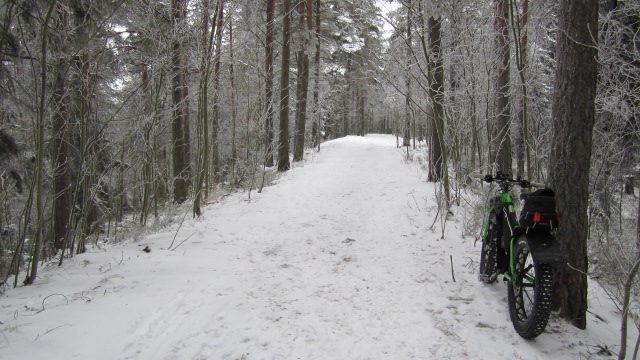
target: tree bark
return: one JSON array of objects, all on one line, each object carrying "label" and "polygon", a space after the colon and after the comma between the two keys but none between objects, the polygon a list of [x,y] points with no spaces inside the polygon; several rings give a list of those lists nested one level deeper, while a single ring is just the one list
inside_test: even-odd
[{"label": "tree bark", "polygon": [[552,109],[553,133],[548,174],[550,186],[556,191],[557,208],[564,217],[557,236],[567,260],[567,264],[556,268],[554,304],[560,309],[560,315],[579,328],[586,329],[587,291],[587,273],[588,269],[587,244],[589,229],[587,209],[588,205],[590,163],[592,148],[592,139],[595,115],[595,100],[597,73],[597,50],[598,28],[598,1],[581,1],[561,0],[559,10],[558,38],[557,43],[557,69]]},{"label": "tree bark", "polygon": [[190,167],[189,148],[188,135],[185,130],[188,130],[188,112],[186,100],[187,89],[184,53],[181,36],[181,28],[184,26],[186,17],[186,0],[172,0],[172,21],[174,32],[174,38],[172,46],[172,100],[173,108],[172,131],[172,155],[174,183],[174,201],[177,203],[182,203],[187,200],[189,191]]},{"label": "tree bark", "polygon": [[352,75],[352,53],[347,53],[347,66],[345,76],[345,87],[343,99],[343,114],[342,112],[343,120],[343,136],[349,135],[350,131],[350,102],[352,91],[351,77]]},{"label": "tree bark", "polygon": [[[304,43],[302,44],[297,56],[298,70],[297,100],[296,107],[296,115],[294,139],[294,144],[293,161],[302,161],[304,152],[307,111],[308,88],[309,78],[309,58],[307,49],[310,45],[312,26],[312,9],[313,7],[312,0],[304,0],[299,3],[298,7],[300,14],[300,27],[304,33]],[[306,22],[306,31],[304,30]]]},{"label": "tree bark", "polygon": [[220,166],[219,126],[220,120],[220,79],[221,57],[221,53],[223,29],[224,7],[225,0],[220,0],[218,6],[218,14],[215,35],[215,50],[213,70],[214,74],[213,83],[213,98],[212,119],[211,134],[212,138],[211,145],[211,150],[213,178],[213,182],[215,183],[219,182]]},{"label": "tree bark", "polygon": [[528,143],[528,89],[526,81],[525,70],[527,62],[527,45],[528,39],[527,34],[528,8],[529,0],[524,0],[523,5],[521,22],[516,7],[513,1],[510,2],[512,31],[515,45],[516,61],[520,84],[521,93],[520,96],[520,107],[518,110],[518,137],[515,145],[516,159],[516,170],[518,175],[525,176],[529,180],[532,176],[530,158],[530,153]]},{"label": "tree bark", "polygon": [[[41,254],[44,243],[43,235],[44,221],[44,192],[43,188],[44,182],[44,153],[45,141],[44,137],[45,129],[45,125],[44,120],[45,116],[47,65],[47,48],[48,28],[52,14],[57,2],[54,0],[51,3],[42,26],[42,30],[40,71],[41,79],[36,84],[40,86],[36,117],[36,139],[35,143],[36,147],[35,158],[35,176],[31,188],[30,201],[35,190],[36,212],[36,217],[35,236],[30,271],[24,282],[26,286],[32,284],[37,277],[38,268]],[[26,224],[30,211],[25,215],[25,229]]]},{"label": "tree bark", "polygon": [[496,81],[496,133],[494,137],[496,159],[494,160],[498,170],[509,175],[512,171],[512,161],[510,131],[511,118],[509,88],[510,78],[510,54],[508,38],[508,0],[495,0],[495,13],[496,49],[499,55],[498,68],[498,75]]},{"label": "tree bark", "polygon": [[81,85],[80,86],[80,128],[81,170],[80,174],[81,182],[81,212],[82,216],[81,221],[81,236],[78,240],[76,252],[81,253],[85,252],[85,237],[93,233],[96,229],[96,225],[98,217],[98,209],[95,196],[93,189],[97,182],[97,158],[98,154],[97,147],[97,135],[95,120],[91,114],[93,87],[91,76],[91,58],[90,54],[85,52],[77,57],[76,63],[80,76]]},{"label": "tree bark", "polygon": [[[152,113],[150,103],[151,103],[150,82],[147,63],[142,63],[142,80],[141,87],[143,99],[143,117],[144,125],[143,129],[144,150],[142,172],[143,184],[140,215],[140,224],[144,226],[148,218],[150,206],[150,198],[153,187],[152,161],[153,157],[151,141],[151,134],[153,127]],[[119,206],[118,213],[121,211]]]},{"label": "tree bark", "polygon": [[412,43],[412,18],[413,14],[412,9],[412,4],[411,0],[407,0],[406,4],[407,12],[406,42],[406,70],[405,74],[406,78],[405,80],[406,84],[405,105],[405,122],[403,140],[403,146],[407,147],[410,146],[411,130],[411,85]]},{"label": "tree bark", "polygon": [[236,142],[237,134],[237,91],[235,82],[234,65],[233,40],[233,16],[229,16],[228,20],[229,22],[229,50],[230,62],[229,66],[231,89],[231,106],[232,128],[231,151],[231,171],[232,183],[236,184],[235,182],[237,155],[237,146]]},{"label": "tree bark", "polygon": [[359,130],[358,134],[361,136],[365,136],[366,131],[365,116],[365,112],[366,94],[365,90],[360,87],[357,98],[358,100],[358,104],[357,108],[358,116]]},{"label": "tree bark", "polygon": [[290,169],[289,152],[289,87],[290,47],[291,8],[291,0],[284,0],[283,11],[284,15],[283,22],[283,37],[280,87],[280,99],[279,118],[280,122],[278,152],[278,171],[283,172]]},{"label": "tree bark", "polygon": [[69,138],[68,119],[69,115],[67,106],[68,96],[66,77],[66,73],[69,67],[68,61],[62,58],[56,60],[53,88],[53,116],[52,120],[53,144],[52,163],[53,174],[52,178],[53,184],[53,243],[56,250],[61,250],[67,247],[72,201],[70,168],[72,164],[69,151]]},{"label": "tree bark", "polygon": [[321,48],[320,37],[321,15],[321,0],[315,0],[315,20],[316,24],[315,33],[315,45],[314,68],[315,72],[314,81],[314,91],[313,95],[314,103],[314,124],[316,131],[314,136],[313,134],[313,146],[320,150],[321,121],[320,116],[319,91],[320,71],[320,52]]},{"label": "tree bark", "polygon": [[266,40],[265,51],[265,71],[266,75],[265,88],[265,104],[266,108],[265,125],[265,134],[266,138],[265,151],[265,166],[271,167],[274,165],[273,146],[274,136],[273,111],[273,87],[274,69],[273,65],[274,51],[274,43],[275,41],[274,34],[275,0],[267,0]]},{"label": "tree bark", "polygon": [[201,216],[201,201],[203,196],[208,197],[209,182],[208,177],[209,172],[210,152],[209,134],[208,89],[210,75],[212,71],[212,65],[211,61],[214,48],[214,38],[219,8],[216,3],[212,22],[212,29],[209,28],[210,13],[209,9],[210,3],[206,3],[207,8],[203,9],[202,30],[202,36],[201,40],[204,50],[202,57],[201,68],[201,76],[199,84],[198,111],[198,130],[201,154],[198,160],[198,170],[194,192],[194,197],[193,212],[194,216]]},{"label": "tree bark", "polygon": [[444,80],[443,64],[441,50],[441,21],[432,17],[428,19],[429,36],[430,60],[428,66],[429,74],[431,85],[429,89],[430,95],[433,105],[431,140],[431,146],[429,150],[430,162],[428,180],[433,182],[441,180],[443,176],[443,141],[444,122],[443,118]]},{"label": "tree bark", "polygon": [[444,124],[444,113],[443,109],[444,97],[444,68],[441,44],[441,18],[436,19],[432,17],[428,18],[429,37],[429,45],[431,54],[428,69],[430,78],[431,78],[429,91],[433,106],[432,126],[430,156],[429,181],[443,181],[443,186],[446,200],[448,205],[450,198],[450,190],[449,185],[447,151],[444,138],[445,129]]}]

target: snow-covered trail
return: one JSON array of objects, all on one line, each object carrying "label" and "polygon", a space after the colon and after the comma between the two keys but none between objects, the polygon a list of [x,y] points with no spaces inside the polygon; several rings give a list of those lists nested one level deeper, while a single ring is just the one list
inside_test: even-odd
[{"label": "snow-covered trail", "polygon": [[[392,136],[351,137],[326,143],[321,153],[285,174],[278,183],[259,194],[236,194],[206,208],[204,217],[173,228],[138,241],[109,246],[76,257],[60,268],[53,266],[43,271],[37,285],[10,290],[2,299],[0,353],[2,359],[459,359],[545,358],[570,359],[586,356],[590,345],[614,345],[615,316],[599,313],[611,319],[609,327],[592,321],[590,333],[576,330],[558,321],[550,324],[551,334],[544,334],[535,341],[524,341],[515,335],[509,322],[504,284],[485,286],[476,282],[477,252],[472,239],[462,239],[458,216],[448,224],[445,239],[427,229],[436,215],[433,184],[424,182],[421,170],[404,162]],[[457,281],[452,281],[451,260]],[[151,253],[140,251],[147,245]]]}]

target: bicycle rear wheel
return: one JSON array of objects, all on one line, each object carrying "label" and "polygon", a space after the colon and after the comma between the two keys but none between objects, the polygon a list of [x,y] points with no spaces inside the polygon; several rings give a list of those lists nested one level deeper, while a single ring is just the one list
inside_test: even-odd
[{"label": "bicycle rear wheel", "polygon": [[551,310],[553,285],[552,268],[550,264],[540,264],[533,261],[527,241],[521,238],[514,249],[515,282],[508,282],[508,298],[510,317],[515,329],[520,336],[526,339],[533,339],[542,333],[546,327]]},{"label": "bicycle rear wheel", "polygon": [[497,277],[497,254],[498,240],[500,237],[500,228],[502,227],[497,225],[497,217],[495,214],[491,214],[489,220],[489,226],[487,239],[483,239],[482,243],[479,275],[478,277],[481,282],[488,283],[493,283]]}]

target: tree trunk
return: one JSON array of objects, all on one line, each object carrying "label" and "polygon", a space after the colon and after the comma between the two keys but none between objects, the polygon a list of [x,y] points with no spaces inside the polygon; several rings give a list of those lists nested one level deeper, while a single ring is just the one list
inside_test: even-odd
[{"label": "tree trunk", "polygon": [[97,147],[97,135],[96,127],[91,112],[93,88],[90,71],[91,71],[91,58],[89,53],[84,53],[77,57],[76,65],[80,74],[81,83],[80,90],[80,128],[81,170],[80,174],[81,182],[81,207],[82,211],[81,228],[81,236],[78,240],[76,252],[81,253],[85,252],[85,237],[93,233],[96,229],[98,214],[98,210],[96,202],[95,193],[93,189],[97,182],[97,158],[98,154]]},{"label": "tree trunk", "polygon": [[560,315],[579,328],[586,329],[587,291],[587,273],[588,269],[587,244],[589,229],[587,209],[588,205],[590,163],[595,112],[595,100],[597,73],[597,44],[593,44],[598,38],[598,2],[594,1],[582,2],[561,0],[559,10],[558,38],[557,43],[557,69],[552,110],[552,141],[548,174],[550,186],[556,191],[557,209],[564,216],[557,236],[564,251],[568,265],[558,266],[555,281],[555,305],[560,308]]},{"label": "tree trunk", "polygon": [[405,74],[406,78],[405,80],[406,84],[405,105],[405,123],[403,141],[403,146],[410,147],[411,130],[411,85],[412,43],[412,5],[411,0],[407,0],[406,4],[407,12],[406,42],[406,70]]},{"label": "tree trunk", "polygon": [[526,82],[525,71],[527,60],[527,33],[528,11],[528,0],[523,0],[522,18],[521,22],[515,5],[513,1],[510,2],[510,7],[512,30],[515,47],[516,61],[520,82],[520,107],[518,110],[518,137],[515,145],[517,174],[525,177],[530,180],[532,176],[530,160],[530,152],[528,144],[528,88]]},{"label": "tree trunk", "polygon": [[187,193],[187,198],[189,195],[189,190],[192,184],[191,148],[190,115],[189,79],[189,72],[186,57],[183,57],[181,83],[182,81],[182,103],[183,107],[181,111],[182,112],[183,140],[183,149],[185,162],[184,179],[186,183]]},{"label": "tree trunk", "polygon": [[447,203],[448,204],[450,200],[450,195],[448,171],[447,166],[447,151],[444,138],[444,113],[443,109],[444,95],[444,69],[441,42],[441,20],[431,17],[428,19],[429,37],[429,44],[431,55],[429,65],[429,70],[431,81],[431,85],[429,89],[431,99],[433,103],[433,115],[431,139],[430,156],[429,181],[443,181],[443,186]]},{"label": "tree trunk", "polygon": [[52,122],[53,142],[53,152],[51,158],[53,162],[52,166],[53,172],[52,180],[53,184],[53,242],[56,250],[60,250],[65,249],[68,245],[69,226],[72,206],[71,179],[70,174],[71,160],[69,150],[69,138],[68,119],[69,115],[67,106],[68,96],[66,77],[66,73],[69,67],[68,61],[61,58],[56,61],[53,88],[53,106],[54,108]]},{"label": "tree trunk", "polygon": [[[529,143],[529,135],[528,124],[529,120],[528,107],[528,88],[526,82],[525,73],[527,65],[528,32],[527,23],[528,25],[529,0],[524,0],[523,3],[522,30],[523,28],[520,40],[520,69],[523,95],[522,100],[521,112],[522,136],[522,145],[524,148],[526,168],[526,175],[528,179],[532,179],[531,154]],[[524,173],[525,168],[521,169]]]},{"label": "tree trunk", "polygon": [[[622,360],[626,358],[627,342],[628,319],[631,306],[631,293],[634,284],[634,280],[640,269],[640,199],[639,197],[638,207],[636,235],[636,254],[634,260],[633,258],[634,263],[626,277],[623,291],[624,295],[622,304],[623,306],[621,325],[621,335],[620,350],[617,359]],[[636,342],[636,350],[633,357],[635,360],[638,344]]]},{"label": "tree trunk", "polygon": [[357,108],[358,116],[359,130],[358,134],[361,136],[365,136],[366,129],[365,128],[365,102],[366,104],[365,97],[365,90],[361,88],[360,89],[358,93],[358,104]]},{"label": "tree trunk", "polygon": [[213,182],[216,183],[219,181],[220,167],[220,153],[219,138],[220,108],[220,79],[221,57],[221,53],[223,29],[224,7],[225,0],[219,1],[217,13],[218,13],[217,22],[215,32],[215,50],[213,70],[214,74],[213,83],[213,98],[212,119],[211,134],[212,138],[211,143],[211,150],[213,178]]},{"label": "tree trunk", "polygon": [[209,182],[207,178],[209,173],[210,151],[209,141],[208,96],[208,87],[210,75],[212,70],[211,61],[213,50],[214,36],[219,7],[216,4],[212,24],[212,29],[209,29],[209,2],[203,12],[202,27],[202,43],[205,50],[203,54],[201,66],[201,78],[199,84],[198,113],[198,130],[201,156],[199,156],[198,165],[199,163],[194,192],[194,199],[193,212],[194,216],[201,216],[201,201],[203,196],[208,196]]},{"label": "tree trunk", "polygon": [[[297,99],[296,108],[296,116],[294,138],[294,144],[293,161],[302,161],[304,152],[306,123],[307,113],[308,86],[309,80],[309,58],[307,49],[310,45],[312,26],[312,0],[304,0],[299,3],[298,7],[300,14],[300,27],[305,34],[303,43],[297,56],[298,72]],[[306,22],[306,31],[304,30]]]},{"label": "tree trunk", "polygon": [[[44,120],[45,114],[47,67],[47,48],[48,28],[52,13],[56,5],[56,0],[52,1],[42,26],[42,36],[40,72],[41,77],[39,80],[39,94],[36,117],[36,134],[35,171],[34,184],[31,188],[32,194],[35,190],[36,212],[36,220],[34,246],[32,255],[30,272],[24,281],[25,285],[32,284],[37,277],[38,268],[42,249],[44,244],[43,234],[44,220],[44,192],[43,188],[45,147],[44,141],[45,125]],[[29,215],[30,210],[25,217],[25,224]]]},{"label": "tree trunk", "polygon": [[188,135],[185,130],[188,130],[188,110],[186,104],[187,85],[186,81],[185,56],[182,44],[182,28],[185,24],[186,14],[186,0],[172,0],[172,22],[175,36],[172,46],[172,100],[173,108],[172,131],[172,144],[174,187],[174,201],[180,204],[187,200],[189,191],[190,165]]},{"label": "tree trunk", "polygon": [[496,44],[496,49],[499,55],[498,68],[498,75],[496,85],[496,133],[494,137],[496,158],[495,161],[498,170],[506,174],[511,174],[512,170],[512,161],[510,131],[511,114],[510,107],[509,87],[510,79],[510,54],[508,38],[508,0],[495,0],[496,9],[495,16]]},{"label": "tree trunk", "polygon": [[[141,87],[143,98],[143,110],[144,132],[143,136],[144,144],[144,150],[142,172],[143,183],[140,219],[140,225],[146,225],[150,207],[150,197],[152,192],[153,176],[152,168],[153,160],[153,156],[151,142],[151,133],[153,129],[153,116],[150,105],[151,101],[148,67],[148,63],[142,63],[142,82]],[[122,211],[121,206],[118,206],[118,215]]]},{"label": "tree trunk", "polygon": [[280,88],[280,100],[279,117],[280,123],[278,153],[278,171],[282,172],[290,169],[289,154],[289,78],[290,56],[290,40],[291,14],[291,0],[284,0],[283,11],[284,15],[283,24],[283,37]]},{"label": "tree trunk", "polygon": [[430,86],[429,90],[433,108],[431,141],[431,146],[429,150],[430,162],[428,180],[434,182],[443,179],[443,141],[444,122],[443,118],[444,82],[444,76],[441,49],[441,20],[431,17],[428,19],[430,55],[429,68]]},{"label": "tree trunk", "polygon": [[274,165],[273,146],[274,137],[273,112],[273,87],[274,69],[273,65],[274,51],[274,43],[275,41],[274,34],[275,0],[267,0],[267,12],[265,58],[265,71],[266,75],[265,104],[266,108],[265,125],[266,144],[265,147],[265,166],[271,167]]},{"label": "tree trunk", "polygon": [[343,136],[349,135],[350,131],[350,109],[351,89],[351,83],[352,61],[352,54],[348,52],[347,57],[347,66],[345,76],[345,93],[343,97]]},{"label": "tree trunk", "polygon": [[236,142],[237,134],[237,93],[235,81],[234,68],[233,37],[233,16],[229,16],[229,50],[230,62],[229,66],[231,89],[231,106],[232,128],[231,151],[231,170],[232,184],[235,184],[236,167],[237,157],[237,146]]},{"label": "tree trunk", "polygon": [[318,152],[320,148],[321,121],[319,98],[320,65],[320,49],[321,51],[320,35],[321,15],[320,11],[321,0],[315,0],[315,20],[316,24],[315,33],[315,42],[316,50],[315,48],[314,67],[315,72],[314,81],[314,91],[313,95],[314,103],[314,124],[316,131],[314,136],[313,134],[313,146],[318,148]]},{"label": "tree trunk", "polygon": [[630,270],[625,280],[624,290],[622,318],[621,323],[621,335],[620,349],[618,359],[622,360],[626,357],[628,321],[631,304],[631,292],[634,284],[634,280],[640,268],[640,200],[639,198],[638,208],[636,236],[636,252],[633,265]]}]

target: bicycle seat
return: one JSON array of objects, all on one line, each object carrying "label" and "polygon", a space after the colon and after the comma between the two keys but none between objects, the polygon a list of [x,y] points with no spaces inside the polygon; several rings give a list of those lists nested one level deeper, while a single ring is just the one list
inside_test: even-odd
[{"label": "bicycle seat", "polygon": [[534,192],[531,193],[532,196],[540,196],[555,197],[555,193],[552,189],[548,188],[542,188],[544,189],[539,189]]},{"label": "bicycle seat", "polygon": [[552,189],[548,188],[542,188],[544,189],[539,189],[533,192],[532,192],[528,189],[523,189],[520,195],[520,199],[523,200],[530,196],[555,197],[555,193]]},{"label": "bicycle seat", "polygon": [[530,190],[530,189],[523,188],[519,196],[520,200],[524,200],[525,199],[533,193]]}]

